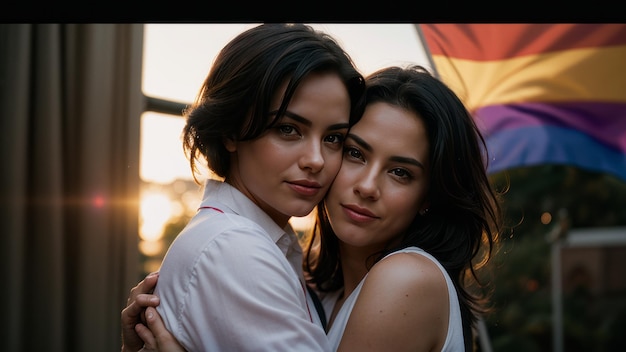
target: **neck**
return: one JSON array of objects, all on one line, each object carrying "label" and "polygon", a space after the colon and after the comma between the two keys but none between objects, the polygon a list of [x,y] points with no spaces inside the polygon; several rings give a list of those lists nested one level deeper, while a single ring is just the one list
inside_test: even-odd
[{"label": "neck", "polygon": [[363,251],[353,247],[351,248],[344,244],[340,244],[340,248],[341,266],[343,274],[344,284],[344,291],[335,303],[329,321],[327,329],[331,327],[337,314],[341,308],[347,297],[351,294],[368,272],[366,265],[367,256]]},{"label": "neck", "polygon": [[370,253],[343,245],[342,245],[340,250],[341,262],[344,280],[344,297],[348,297],[365,276],[367,274],[368,270],[366,266],[366,261]]}]

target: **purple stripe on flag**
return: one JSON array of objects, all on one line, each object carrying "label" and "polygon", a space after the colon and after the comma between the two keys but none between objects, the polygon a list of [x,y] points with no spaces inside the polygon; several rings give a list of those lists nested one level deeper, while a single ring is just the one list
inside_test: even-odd
[{"label": "purple stripe on flag", "polygon": [[514,128],[495,131],[486,138],[490,158],[488,169],[489,173],[499,172],[511,168],[522,167],[543,164],[562,164],[576,166],[598,172],[610,173],[626,182],[626,154],[599,142],[587,134],[576,130],[553,126],[537,124],[533,126]]},{"label": "purple stripe on flag", "polygon": [[564,128],[579,131],[593,138],[598,142],[626,154],[626,103],[603,103],[569,102],[566,103],[525,103],[488,106],[478,109],[475,113],[477,124],[486,136],[505,131],[527,127],[551,126]]}]

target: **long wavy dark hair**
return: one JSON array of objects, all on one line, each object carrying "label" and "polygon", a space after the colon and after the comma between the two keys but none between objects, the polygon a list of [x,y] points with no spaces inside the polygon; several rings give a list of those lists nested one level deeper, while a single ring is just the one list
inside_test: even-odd
[{"label": "long wavy dark hair", "polygon": [[[402,236],[399,244],[389,246],[379,253],[373,253],[366,265],[368,269],[389,253],[411,246],[416,246],[430,253],[443,265],[453,281],[459,297],[466,349],[471,351],[474,341],[472,326],[480,315],[489,311],[487,284],[478,279],[477,270],[485,265],[492,255],[502,229],[500,196],[490,183],[486,170],[488,159],[485,141],[470,114],[462,102],[451,89],[421,66],[410,66],[405,68],[393,67],[380,70],[366,77],[366,104],[384,102],[416,113],[424,122],[429,142],[430,182],[427,194],[430,203],[429,211],[424,215],[417,214]],[[310,283],[323,292],[334,291],[343,287],[343,276],[339,254],[339,241],[330,224],[323,201],[318,205],[316,224],[305,246],[304,268]]]}]

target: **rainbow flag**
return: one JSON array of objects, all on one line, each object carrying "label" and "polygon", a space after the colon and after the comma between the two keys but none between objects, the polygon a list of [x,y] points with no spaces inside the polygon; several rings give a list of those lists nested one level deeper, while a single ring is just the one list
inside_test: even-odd
[{"label": "rainbow flag", "polygon": [[419,24],[419,28],[436,72],[464,101],[486,137],[490,158],[488,172],[492,173],[511,168],[544,164],[567,164],[599,172],[610,173],[626,181],[626,24]]}]

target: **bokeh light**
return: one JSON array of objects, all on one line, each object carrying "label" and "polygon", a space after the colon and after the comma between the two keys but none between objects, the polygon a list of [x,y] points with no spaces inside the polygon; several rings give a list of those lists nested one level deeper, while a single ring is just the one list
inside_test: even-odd
[{"label": "bokeh light", "polygon": [[545,212],[541,214],[541,216],[540,220],[542,224],[546,225],[552,222],[552,216],[549,212]]},{"label": "bokeh light", "polygon": [[140,212],[140,236],[143,241],[156,241],[162,237],[164,227],[168,220],[172,215],[172,202],[166,195],[159,193],[147,193],[141,197]]}]

